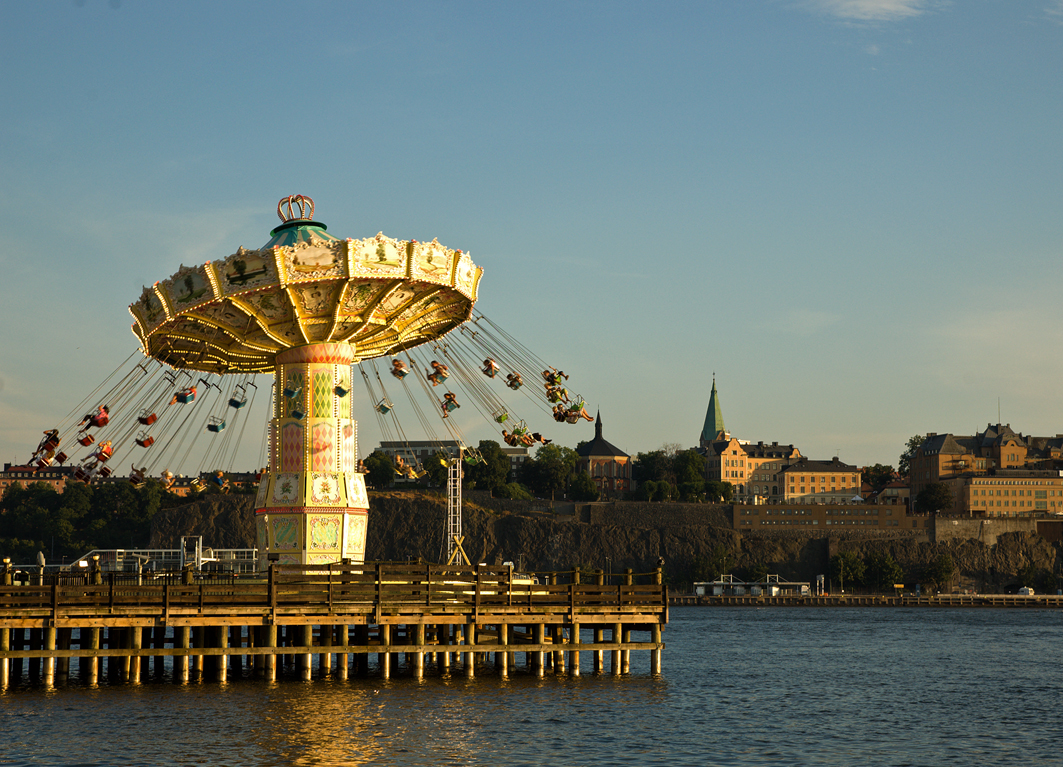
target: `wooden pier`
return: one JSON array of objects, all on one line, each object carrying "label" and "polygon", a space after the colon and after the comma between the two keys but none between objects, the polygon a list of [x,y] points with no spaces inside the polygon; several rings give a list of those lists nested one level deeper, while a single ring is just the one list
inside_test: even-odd
[{"label": "wooden pier", "polygon": [[[73,584],[13,585],[10,570],[4,571],[0,594],[0,688],[23,681],[53,685],[69,681],[72,657],[78,660],[77,673],[85,683],[145,681],[149,676],[181,682],[196,680],[222,681],[245,676],[274,680],[284,673],[307,681],[316,675],[345,679],[351,674],[369,675],[371,657],[375,654],[374,672],[384,679],[403,673],[420,679],[427,673],[461,673],[470,678],[486,671],[505,677],[512,673],[580,675],[580,653],[591,653],[591,672],[619,675],[630,672],[630,651],[649,651],[651,673],[661,673],[662,631],[668,620],[668,594],[660,572],[606,576],[576,570],[530,577],[515,575],[510,567],[452,567],[426,564],[274,565],[262,577],[199,581],[191,571],[169,579],[94,573]],[[634,633],[648,634],[643,641],[633,641]],[[525,668],[516,666],[522,653]]]}]

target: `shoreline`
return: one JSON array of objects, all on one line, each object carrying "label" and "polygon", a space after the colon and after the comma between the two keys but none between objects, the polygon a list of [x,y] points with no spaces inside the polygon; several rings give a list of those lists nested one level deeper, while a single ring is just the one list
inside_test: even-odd
[{"label": "shoreline", "polygon": [[792,607],[920,607],[943,608],[1027,608],[1054,609],[1063,608],[1063,595],[1018,595],[992,594],[899,596],[879,595],[847,595],[817,596],[784,595],[776,596],[722,596],[669,595],[669,606],[735,607],[764,607],[769,606]]}]

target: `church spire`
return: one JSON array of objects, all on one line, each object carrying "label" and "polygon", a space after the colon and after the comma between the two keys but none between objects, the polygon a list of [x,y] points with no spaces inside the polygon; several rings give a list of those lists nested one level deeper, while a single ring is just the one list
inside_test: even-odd
[{"label": "church spire", "polygon": [[595,426],[595,439],[598,440],[602,439],[602,421],[600,415],[600,411],[598,411]]},{"label": "church spire", "polygon": [[723,418],[715,383],[715,376],[713,380],[709,403],[700,441],[701,446],[707,446],[712,443],[721,432],[727,433]]}]

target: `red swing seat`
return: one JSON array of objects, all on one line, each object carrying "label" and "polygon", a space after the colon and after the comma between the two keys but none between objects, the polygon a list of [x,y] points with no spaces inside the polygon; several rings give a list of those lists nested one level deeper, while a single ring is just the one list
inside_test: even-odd
[{"label": "red swing seat", "polygon": [[89,433],[84,433],[81,437],[77,439],[77,442],[83,446],[87,446],[93,444],[95,440],[93,435]]}]

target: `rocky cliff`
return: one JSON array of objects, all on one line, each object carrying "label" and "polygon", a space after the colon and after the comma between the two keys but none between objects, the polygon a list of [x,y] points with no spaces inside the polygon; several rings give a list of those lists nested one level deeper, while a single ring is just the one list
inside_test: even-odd
[{"label": "rocky cliff", "polygon": [[[471,496],[466,502],[463,517],[464,547],[472,561],[496,564],[511,560],[523,569],[535,571],[567,570],[573,568],[650,571],[662,557],[669,580],[679,588],[695,580],[711,580],[720,570],[747,575],[760,568],[789,580],[810,581],[828,571],[829,557],[846,550],[865,556],[873,551],[890,553],[904,569],[906,584],[919,583],[925,569],[943,553],[949,553],[958,571],[954,586],[992,592],[1015,586],[1024,568],[1057,573],[1061,563],[1059,546],[1029,532],[1009,532],[998,536],[992,546],[978,540],[957,538],[936,542],[909,534],[859,534],[854,531],[829,535],[739,533],[730,527],[728,506],[636,503],[558,505],[554,512],[540,502],[510,502]],[[397,492],[372,494],[367,541],[367,559],[375,561],[403,561],[419,557],[440,562],[444,543],[445,499],[435,495]],[[206,496],[187,505],[161,512],[153,522],[151,547],[177,547],[181,535],[203,535],[205,544],[225,549],[254,546],[253,500],[250,496]]]}]

